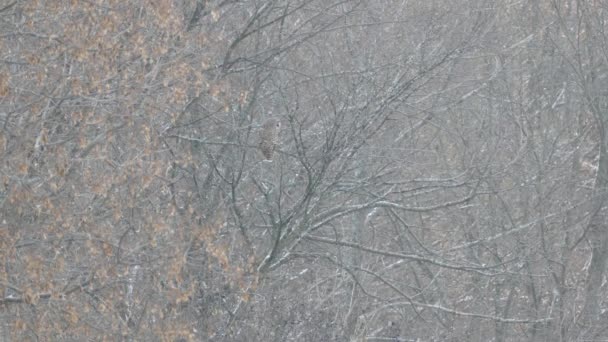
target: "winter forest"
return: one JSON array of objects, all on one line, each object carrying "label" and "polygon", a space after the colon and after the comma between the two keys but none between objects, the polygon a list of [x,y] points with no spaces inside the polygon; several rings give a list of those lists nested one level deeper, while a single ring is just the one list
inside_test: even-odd
[{"label": "winter forest", "polygon": [[0,0],[0,342],[19,341],[455,341],[608,341],[608,0],[595,0]]}]

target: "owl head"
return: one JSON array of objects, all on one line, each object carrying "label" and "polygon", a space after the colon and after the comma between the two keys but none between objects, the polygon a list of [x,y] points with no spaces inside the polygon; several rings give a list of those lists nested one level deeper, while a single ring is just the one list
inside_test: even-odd
[{"label": "owl head", "polygon": [[278,131],[279,130],[281,126],[281,122],[275,118],[268,118],[262,125],[262,129],[265,131],[276,130]]}]

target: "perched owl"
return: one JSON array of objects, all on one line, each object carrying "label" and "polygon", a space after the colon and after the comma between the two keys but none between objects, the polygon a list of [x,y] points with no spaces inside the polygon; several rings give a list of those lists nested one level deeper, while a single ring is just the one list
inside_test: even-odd
[{"label": "perched owl", "polygon": [[278,141],[281,124],[277,119],[271,118],[265,121],[262,125],[260,134],[260,138],[259,147],[263,155],[266,160],[272,160],[272,158],[275,147],[278,143]]}]

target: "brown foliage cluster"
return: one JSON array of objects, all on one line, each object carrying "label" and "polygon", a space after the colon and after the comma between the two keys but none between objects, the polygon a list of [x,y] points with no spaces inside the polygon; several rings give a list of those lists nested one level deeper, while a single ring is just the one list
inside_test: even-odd
[{"label": "brown foliage cluster", "polygon": [[[24,3],[14,3],[0,13],[2,20],[0,83],[1,132],[2,216],[0,226],[0,258],[5,266],[0,273],[0,286],[2,314],[12,340],[22,340],[38,336],[49,340],[98,338],[115,341],[130,334],[172,340],[181,337],[193,340],[197,334],[188,323],[191,318],[176,309],[189,302],[202,287],[205,275],[184,275],[193,270],[187,263],[190,254],[199,253],[201,259],[194,269],[206,274],[225,273],[235,276],[224,281],[205,280],[210,288],[245,282],[244,266],[232,265],[225,242],[217,242],[214,233],[194,233],[222,223],[220,214],[213,223],[202,223],[192,193],[179,186],[179,169],[196,167],[191,152],[166,141],[162,132],[182,119],[187,102],[197,97],[209,96],[213,105],[223,110],[229,97],[227,84],[212,81],[203,73],[222,52],[225,38],[214,31],[219,11],[200,22],[205,27],[193,33],[184,30],[192,4],[169,1],[141,2],[137,1],[69,2],[32,1]],[[221,270],[202,271],[217,264]]]}]

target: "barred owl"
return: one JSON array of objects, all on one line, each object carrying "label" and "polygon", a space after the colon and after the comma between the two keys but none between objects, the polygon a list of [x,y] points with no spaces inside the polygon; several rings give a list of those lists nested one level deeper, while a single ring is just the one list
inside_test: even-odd
[{"label": "barred owl", "polygon": [[270,118],[265,121],[262,125],[260,134],[260,138],[259,147],[263,155],[266,160],[272,160],[272,158],[275,147],[278,143],[279,133],[281,125],[280,121],[274,118]]}]

